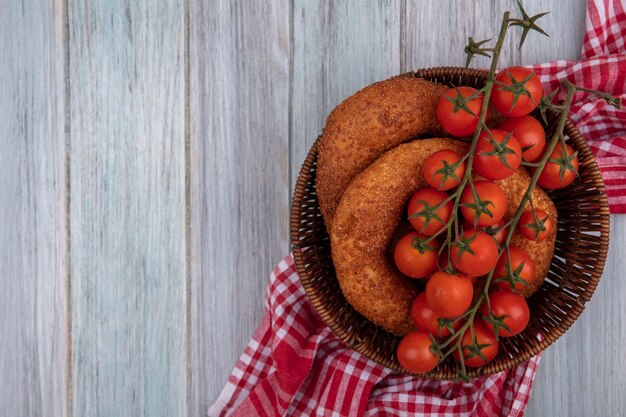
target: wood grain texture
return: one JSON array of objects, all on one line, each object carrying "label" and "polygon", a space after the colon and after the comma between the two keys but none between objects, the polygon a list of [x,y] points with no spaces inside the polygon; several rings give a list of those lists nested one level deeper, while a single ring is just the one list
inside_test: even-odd
[{"label": "wood grain texture", "polygon": [[626,408],[626,357],[623,350],[626,345],[626,283],[623,278],[626,267],[626,215],[611,215],[611,240],[608,257],[603,276],[593,297],[580,317],[562,338],[544,352],[537,374],[527,411],[528,416],[554,416],[558,417],[581,416],[614,416],[623,415]]},{"label": "wood grain texture", "polygon": [[[464,66],[466,57],[463,51],[469,37],[473,37],[476,41],[492,38],[497,38],[503,13],[509,9],[513,17],[519,15],[516,2],[511,0],[500,2],[457,2],[453,0],[407,0],[404,27],[403,53],[406,71],[435,66]],[[514,65],[526,65],[560,59],[577,60],[580,56],[584,31],[585,2],[573,0],[566,1],[548,0],[527,0],[522,2],[530,16],[545,11],[552,11],[539,22],[551,36],[547,37],[535,32],[529,34],[522,50],[518,50],[521,28],[515,27],[510,29],[500,56],[499,67]],[[473,67],[488,67],[490,62],[487,58],[478,57],[471,63]]]},{"label": "wood grain texture", "polygon": [[401,66],[400,41],[402,1],[323,0],[295,2],[293,12],[292,83],[289,132],[291,165],[290,176],[290,190],[293,191],[298,173],[311,145],[321,133],[328,115],[333,108],[346,98],[365,86],[399,73]]},{"label": "wood grain texture", "polygon": [[67,274],[65,140],[63,10],[61,1],[45,2],[0,0],[0,281],[0,416],[46,416],[61,417],[67,415],[66,387],[68,375],[66,369],[67,347]]},{"label": "wood grain texture", "polygon": [[263,315],[263,298],[269,275],[276,263],[288,253],[289,191],[289,152],[288,129],[289,87],[289,4],[286,0],[268,2],[219,0],[210,2],[192,0],[190,4],[190,41],[191,193],[191,322],[192,416],[204,416],[209,404],[214,401]]},{"label": "wood grain texture", "polygon": [[184,35],[184,6],[178,1],[150,2],[129,0],[93,1],[69,1],[71,188],[72,363],[73,383],[71,394],[74,416],[181,416],[187,414],[185,235]]}]

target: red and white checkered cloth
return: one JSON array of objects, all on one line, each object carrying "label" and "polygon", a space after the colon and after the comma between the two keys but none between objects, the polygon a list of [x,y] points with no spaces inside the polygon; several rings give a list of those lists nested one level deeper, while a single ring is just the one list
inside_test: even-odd
[{"label": "red and white checkered cloth", "polygon": [[[581,60],[574,62],[561,60],[532,66],[542,79],[544,94],[548,94],[558,87],[561,80],[567,79],[576,85],[590,89],[604,91],[621,98],[626,107],[626,0],[588,0],[586,27]],[[570,117],[580,131],[587,139],[601,169],[612,213],[626,213],[626,110],[619,110],[609,105],[605,101],[590,94],[591,93],[576,93],[570,112]]]},{"label": "red and white checkered cloth", "polygon": [[[292,257],[288,256],[275,268],[268,286],[263,320],[235,367],[218,399],[209,409],[209,416],[401,416],[410,415],[433,416],[522,416],[528,401],[539,358],[534,358],[509,371],[476,379],[470,382],[429,381],[398,374],[347,348],[321,320],[310,304],[296,272]],[[566,78],[579,86],[607,91],[626,100],[626,60],[624,45],[626,34],[625,1],[589,0],[582,61],[576,62],[559,61],[534,66],[541,77],[547,94],[558,85],[558,80]],[[575,98],[571,116],[581,131],[588,139],[602,169],[613,213],[626,213],[626,112],[615,110],[599,99],[580,93]]]},{"label": "red and white checkered cloth", "polygon": [[539,361],[538,356],[512,370],[487,377],[480,377],[468,383],[459,382],[422,380],[393,372],[346,347],[321,320],[310,304],[296,271],[292,256],[288,256],[276,268],[271,276],[266,295],[265,312],[262,322],[244,352],[216,402],[209,408],[209,416],[369,416],[402,416],[419,414],[425,416],[521,416],[528,401],[535,372]]}]

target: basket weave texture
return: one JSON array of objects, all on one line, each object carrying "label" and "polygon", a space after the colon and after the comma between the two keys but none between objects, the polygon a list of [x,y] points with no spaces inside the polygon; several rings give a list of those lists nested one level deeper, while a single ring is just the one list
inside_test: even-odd
[{"label": "basket weave texture", "polygon": [[[605,188],[598,165],[585,140],[569,118],[565,126],[565,134],[569,144],[579,153],[579,176],[573,184],[562,190],[556,190],[549,193],[558,211],[557,236],[554,255],[547,278],[542,286],[528,301],[531,312],[530,323],[522,333],[513,338],[501,338],[499,352],[497,358],[481,368],[468,370],[468,377],[496,373],[513,367],[541,352],[563,335],[579,316],[596,289],[602,273],[609,245],[609,211]],[[324,321],[347,346],[384,366],[400,372],[405,372],[398,362],[395,353],[400,338],[379,327],[362,316],[346,301],[339,287],[331,257],[330,240],[320,212],[315,186],[317,154],[317,141],[311,148],[298,176],[292,203],[291,218],[291,241],[297,270],[303,285],[314,307]],[[484,86],[488,73],[482,70],[448,67],[438,67],[399,75],[409,77],[420,77],[434,82],[451,85],[467,85],[477,88]],[[453,379],[458,371],[449,357],[445,362],[424,377],[438,380]],[[556,126],[556,115],[548,119],[547,133],[550,137]]]}]

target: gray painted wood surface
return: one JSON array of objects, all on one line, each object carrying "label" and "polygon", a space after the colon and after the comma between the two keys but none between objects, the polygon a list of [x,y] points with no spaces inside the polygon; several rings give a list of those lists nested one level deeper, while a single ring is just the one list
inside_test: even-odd
[{"label": "gray painted wood surface", "polygon": [[0,416],[65,416],[67,412],[67,293],[66,186],[64,49],[62,1],[45,2],[1,0],[0,5]]},{"label": "gray painted wood surface", "polygon": [[[480,39],[495,35],[503,10],[514,7],[513,1],[466,3],[451,0],[339,1],[169,1],[163,2],[56,0],[43,5],[27,0],[0,2],[0,229],[0,416],[115,416],[203,415],[218,393],[261,318],[264,291],[271,268],[288,252],[289,199],[302,160],[323,126],[327,114],[342,99],[371,82],[421,67],[462,64],[467,35]],[[621,351],[626,342],[626,286],[620,278],[626,267],[626,216],[613,216],[611,249],[603,280],[583,316],[562,339],[544,353],[527,416],[618,415],[626,410],[626,358]],[[521,53],[514,40],[506,42],[501,65],[578,58],[584,29],[585,1],[526,0],[529,12],[554,11],[545,19],[551,38],[533,35]]]},{"label": "gray painted wood surface", "polygon": [[74,416],[178,416],[187,414],[185,184],[184,7],[175,0],[147,4],[131,0],[117,0],[102,2],[69,1],[69,38],[70,194],[72,377],[71,403]]},{"label": "gray painted wood surface", "polygon": [[329,112],[345,98],[360,89],[376,81],[398,74],[401,68],[400,39],[401,2],[396,2],[343,0],[339,1],[316,1],[296,2],[293,7],[292,54],[292,84],[290,114],[290,155],[291,159],[290,184],[293,191],[298,173],[310,147],[321,132]]},{"label": "gray painted wood surface", "polygon": [[289,9],[287,1],[220,1],[191,1],[189,22],[191,142],[191,329],[192,409],[194,415],[203,415],[217,395],[217,386],[223,384],[258,324],[263,310],[263,297],[268,276],[276,264],[289,251],[289,143],[288,139],[289,89]]}]

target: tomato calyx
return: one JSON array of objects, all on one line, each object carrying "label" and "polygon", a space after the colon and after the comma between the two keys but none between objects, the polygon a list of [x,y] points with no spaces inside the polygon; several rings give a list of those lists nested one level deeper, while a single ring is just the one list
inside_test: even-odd
[{"label": "tomato calyx", "polygon": [[476,191],[474,187],[473,183],[470,183],[473,192],[474,202],[470,203],[463,203],[459,205],[462,207],[467,207],[474,211],[474,218],[473,225],[475,229],[482,214],[486,214],[493,219],[493,212],[489,209],[489,205],[495,206],[492,201],[488,200],[482,200]]},{"label": "tomato calyx", "polygon": [[497,156],[501,163],[505,166],[510,169],[515,169],[510,166],[507,160],[507,155],[514,154],[512,155],[517,155],[515,151],[508,146],[508,142],[512,136],[513,132],[509,132],[501,142],[497,142],[497,141],[489,130],[487,131],[489,137],[487,140],[493,147],[493,151],[487,152],[480,152],[480,155],[487,156]]},{"label": "tomato calyx", "polygon": [[483,349],[488,347],[493,344],[478,344],[475,335],[472,339],[472,344],[463,347],[464,355],[465,360],[469,359],[476,356],[480,357],[483,361],[488,362],[487,358],[486,358],[482,352]]},{"label": "tomato calyx", "polygon": [[537,241],[539,234],[547,230],[545,224],[549,219],[549,215],[545,215],[547,216],[540,220],[535,211],[533,209],[533,213],[534,221],[523,225],[522,226],[532,230]]},{"label": "tomato calyx", "polygon": [[517,3],[519,8],[522,15],[522,19],[510,19],[510,25],[522,27],[523,31],[518,49],[519,50],[523,44],[528,34],[531,30],[536,31],[546,36],[549,36],[543,29],[536,24],[537,20],[546,15],[550,13],[548,12],[540,13],[533,16],[529,16],[518,0]]},{"label": "tomato calyx", "polygon": [[[428,333],[431,340],[431,345],[429,349],[440,361],[443,355],[443,354],[437,340],[433,335],[432,333]],[[454,332],[454,330],[451,331]]]},{"label": "tomato calyx", "polygon": [[427,251],[434,251],[436,248],[428,243],[431,240],[427,238],[423,239],[422,239],[417,236],[414,236],[411,241],[411,247],[419,251],[420,254],[424,254]]},{"label": "tomato calyx", "polygon": [[553,104],[554,97],[555,97],[559,90],[558,86],[553,92],[546,96],[542,97],[541,101],[537,107],[543,120],[546,125],[548,124],[547,118],[547,114],[548,110],[559,111],[563,109],[563,106]]},{"label": "tomato calyx", "polygon": [[563,181],[564,174],[568,171],[570,171],[576,175],[574,176],[578,176],[578,171],[573,164],[577,157],[579,151],[575,151],[569,156],[566,147],[563,143],[561,146],[561,154],[560,158],[550,158],[549,161],[558,165],[560,169],[559,172],[560,180]]},{"label": "tomato calyx", "polygon": [[450,165],[446,160],[442,160],[443,167],[434,172],[438,174],[442,175],[442,179],[440,182],[439,189],[443,188],[444,183],[448,182],[448,179],[452,179],[457,182],[460,182],[460,179],[455,172],[462,163],[464,163],[465,158],[463,158]]},{"label": "tomato calyx", "polygon": [[[419,231],[422,233],[426,230],[429,224],[433,219],[441,223],[445,223],[437,213],[437,210],[441,209],[442,204],[439,204],[431,206],[427,201],[423,200],[417,200],[416,202],[423,205],[423,209],[407,217],[409,220],[413,218],[419,217],[423,217],[425,220],[421,230]],[[416,249],[420,249],[418,247],[414,246]]]},{"label": "tomato calyx", "polygon": [[446,95],[445,98],[453,104],[453,113],[456,113],[461,110],[465,111],[472,116],[477,117],[477,115],[471,110],[467,104],[468,103],[478,97],[481,91],[476,91],[476,92],[467,97],[464,97],[458,87],[453,87],[456,92],[456,97],[451,97]]},{"label": "tomato calyx", "polygon": [[483,320],[484,320],[493,326],[493,331],[497,340],[499,337],[499,329],[503,329],[510,333],[511,330],[504,322],[505,319],[511,317],[507,315],[497,316],[489,309],[489,316],[482,315]]},{"label": "tomato calyx", "polygon": [[458,319],[449,319],[441,317],[439,317],[438,319],[437,317],[438,331],[440,332],[445,328],[449,330],[453,334],[455,330],[453,326],[454,322]]},{"label": "tomato calyx", "polygon": [[493,51],[493,48],[482,48],[482,45],[492,40],[491,38],[477,42],[475,42],[473,38],[469,36],[468,40],[468,44],[465,46],[464,51],[467,55],[465,67],[468,67],[475,55],[479,55],[484,56],[489,58],[492,56],[488,52]]},{"label": "tomato calyx", "polygon": [[502,282],[506,282],[509,284],[511,291],[515,290],[517,284],[528,285],[528,282],[521,277],[522,272],[526,261],[522,261],[516,269],[514,270],[511,269],[511,264],[510,260],[505,264],[506,271],[506,275],[496,279],[493,283]]},{"label": "tomato calyx", "polygon": [[475,255],[475,252],[471,249],[471,245],[474,240],[478,236],[478,232],[468,237],[464,234],[460,236],[460,240],[456,240],[452,245],[458,247],[459,251],[457,257],[457,264],[461,258],[464,253],[470,253],[471,255]]},{"label": "tomato calyx", "polygon": [[534,107],[534,100],[530,92],[526,87],[526,83],[532,79],[536,75],[533,71],[528,75],[521,81],[517,81],[517,79],[507,69],[505,71],[510,80],[511,84],[509,85],[497,80],[494,80],[494,83],[501,87],[501,90],[513,94],[513,99],[510,110],[511,111],[514,109],[517,102],[521,96],[528,96],[531,102],[531,106]]}]

